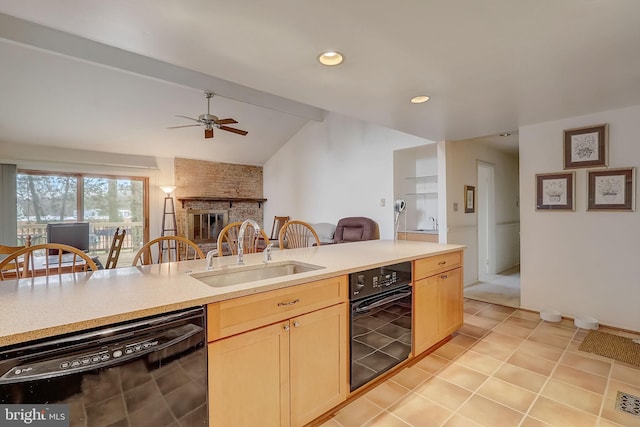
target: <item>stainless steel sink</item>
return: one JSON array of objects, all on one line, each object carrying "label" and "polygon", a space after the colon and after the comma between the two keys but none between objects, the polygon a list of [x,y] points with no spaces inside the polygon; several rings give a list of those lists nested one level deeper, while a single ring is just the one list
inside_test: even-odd
[{"label": "stainless steel sink", "polygon": [[223,268],[223,269],[192,274],[193,277],[210,286],[215,287],[221,287],[267,279],[297,274],[324,268],[325,267],[294,261],[285,261],[265,264],[240,267]]}]

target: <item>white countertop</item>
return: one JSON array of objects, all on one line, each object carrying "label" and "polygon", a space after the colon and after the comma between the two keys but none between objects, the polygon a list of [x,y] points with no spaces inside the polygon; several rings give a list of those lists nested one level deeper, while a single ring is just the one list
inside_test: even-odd
[{"label": "white countertop", "polygon": [[[272,252],[272,262],[293,260],[325,267],[317,270],[292,275],[217,288],[211,287],[190,276],[190,273],[205,272],[205,260],[158,264],[144,267],[128,267],[85,273],[66,274],[0,282],[0,346],[12,344],[110,324],[123,321],[299,284],[385,265],[463,249],[462,245],[443,245],[434,243],[386,240],[376,240]],[[214,270],[235,269],[236,256],[214,258]],[[246,254],[245,265],[261,265],[263,258],[262,254]]]}]

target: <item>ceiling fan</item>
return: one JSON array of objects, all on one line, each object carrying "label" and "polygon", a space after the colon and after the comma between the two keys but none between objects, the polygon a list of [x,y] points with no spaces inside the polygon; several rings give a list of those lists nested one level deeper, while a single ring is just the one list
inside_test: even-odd
[{"label": "ceiling fan", "polygon": [[228,124],[234,124],[239,122],[231,118],[220,119],[216,116],[210,114],[210,101],[214,94],[210,91],[205,91],[204,94],[207,99],[207,113],[200,115],[197,119],[181,115],[176,115],[176,117],[185,118],[197,122],[197,124],[195,124],[167,127],[170,129],[198,126],[205,126],[204,135],[205,138],[213,138],[214,135],[213,128],[215,128],[227,131],[241,135],[247,135],[247,131],[242,130],[226,126]]}]

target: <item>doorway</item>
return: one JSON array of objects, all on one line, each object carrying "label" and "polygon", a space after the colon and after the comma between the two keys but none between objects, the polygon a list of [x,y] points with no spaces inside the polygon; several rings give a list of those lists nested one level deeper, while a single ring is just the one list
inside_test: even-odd
[{"label": "doorway", "polygon": [[[466,298],[513,307],[520,307],[520,290],[519,193],[517,152],[508,152],[494,144],[489,147],[486,137],[484,140],[464,141],[468,144],[466,153],[468,157],[475,156],[476,176],[476,208],[475,229],[469,236],[469,255],[474,257],[477,266],[475,277],[470,275],[470,283],[464,286],[464,294]],[[486,144],[483,151],[474,148],[479,142]],[[476,253],[473,252],[473,246],[477,247]]]}]

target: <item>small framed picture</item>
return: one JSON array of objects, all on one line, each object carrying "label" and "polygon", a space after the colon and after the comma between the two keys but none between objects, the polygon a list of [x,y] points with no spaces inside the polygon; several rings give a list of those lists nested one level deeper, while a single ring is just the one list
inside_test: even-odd
[{"label": "small framed picture", "polygon": [[608,124],[602,124],[600,125],[564,130],[564,169],[591,167],[607,167],[608,143]]},{"label": "small framed picture", "polygon": [[465,213],[474,213],[475,211],[475,188],[476,187],[472,186],[465,185],[464,188],[465,199],[464,210]]},{"label": "small framed picture", "polygon": [[574,198],[575,190],[575,172],[569,172],[565,173],[536,174],[536,210],[564,210],[573,211],[575,208]]},{"label": "small framed picture", "polygon": [[635,211],[635,168],[621,168],[619,169],[611,169],[588,172],[588,211],[602,210],[617,211]]}]

